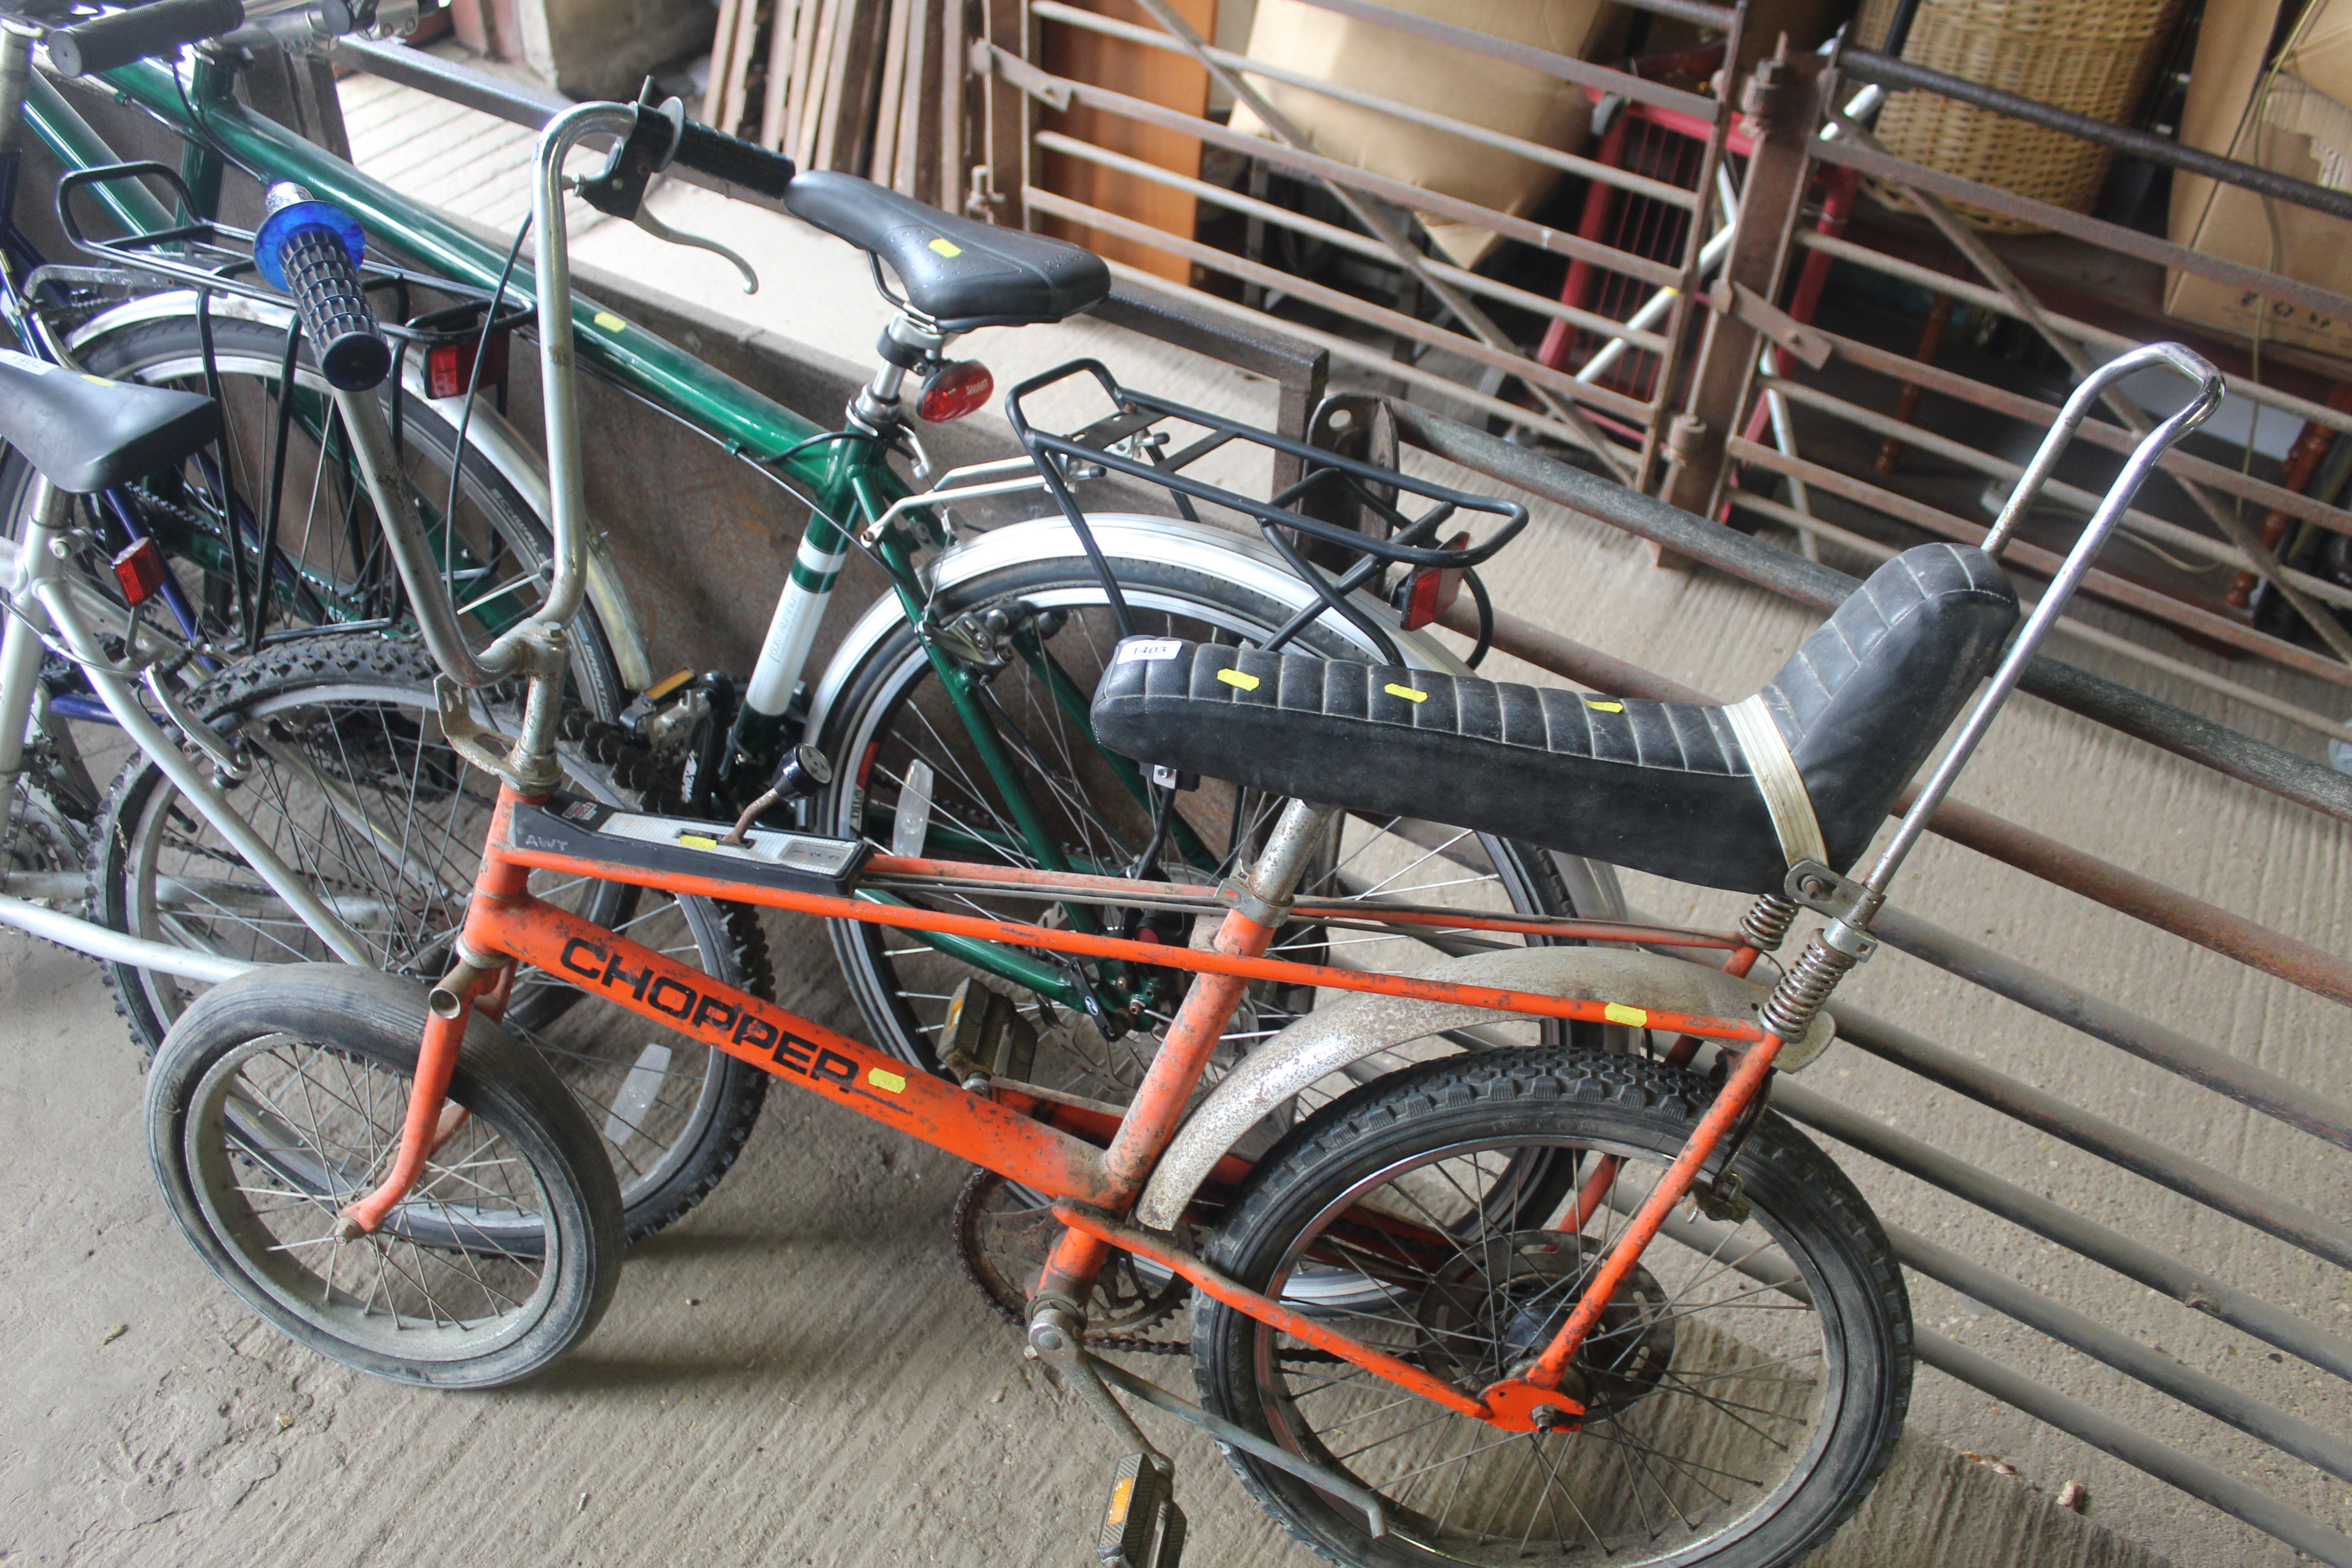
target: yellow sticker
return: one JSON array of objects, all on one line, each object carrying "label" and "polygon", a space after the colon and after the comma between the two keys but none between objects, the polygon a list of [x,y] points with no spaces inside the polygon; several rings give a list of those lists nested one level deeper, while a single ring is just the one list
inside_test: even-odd
[{"label": "yellow sticker", "polygon": [[1647,1026],[1650,1016],[1645,1010],[1623,1005],[1612,1003],[1604,1006],[1604,1017],[1609,1023],[1636,1026]]},{"label": "yellow sticker", "polygon": [[1618,701],[1598,700],[1587,699],[1586,705],[1592,710],[1605,712],[1617,713],[1624,711],[1622,703]]},{"label": "yellow sticker", "polygon": [[961,248],[944,237],[939,237],[930,241],[928,247],[943,258],[952,258],[961,254]]},{"label": "yellow sticker", "polygon": [[593,318],[593,323],[598,327],[607,331],[617,332],[625,329],[626,323],[622,318],[606,311],[597,311]]},{"label": "yellow sticker", "polygon": [[1387,694],[1416,702],[1422,702],[1427,700],[1428,693],[1396,683],[1389,683],[1382,688]]},{"label": "yellow sticker", "polygon": [[82,379],[92,384],[102,387],[111,386],[113,384],[106,378],[82,372]]},{"label": "yellow sticker", "polygon": [[907,1084],[907,1079],[898,1073],[877,1068],[869,1069],[867,1076],[868,1081],[876,1087],[891,1093],[902,1093]]},{"label": "yellow sticker", "polygon": [[683,847],[694,849],[708,850],[718,847],[718,839],[714,837],[687,834],[681,834],[677,841]]},{"label": "yellow sticker", "polygon": [[1231,668],[1218,670],[1218,679],[1244,691],[1255,690],[1262,684],[1260,679]]}]

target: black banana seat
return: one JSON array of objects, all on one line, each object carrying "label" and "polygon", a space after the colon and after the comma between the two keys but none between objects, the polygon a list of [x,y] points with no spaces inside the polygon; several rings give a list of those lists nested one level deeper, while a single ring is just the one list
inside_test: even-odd
[{"label": "black banana seat", "polygon": [[1120,645],[1093,701],[1093,721],[1100,742],[1138,760],[1370,814],[1404,816],[1486,831],[1688,882],[1752,892],[1780,891],[1787,867],[1810,857],[1843,871],[1862,854],[1894,801],[1999,656],[2019,616],[2016,594],[1995,563],[1978,550],[1937,543],[1909,550],[1881,567],[1817,629],[1758,696],[1728,707],[1598,698],[1563,690],[1168,639],[1130,638]]},{"label": "black banana seat", "polygon": [[0,441],[16,451],[59,489],[73,493],[89,493],[126,482],[159,469],[173,468],[215,437],[221,426],[217,405],[194,394],[114,382],[53,365],[13,351],[0,349]]},{"label": "black banana seat", "polygon": [[897,275],[914,308],[952,332],[987,326],[1055,322],[1089,309],[1108,295],[1112,282],[1106,263],[1083,248],[1048,237],[957,217],[856,176],[824,170],[797,174],[785,189],[783,204],[795,216],[881,258]]}]

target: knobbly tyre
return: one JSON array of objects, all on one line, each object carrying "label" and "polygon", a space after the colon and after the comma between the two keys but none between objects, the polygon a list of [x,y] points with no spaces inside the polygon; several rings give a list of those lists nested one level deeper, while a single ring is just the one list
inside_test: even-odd
[{"label": "knobbly tyre", "polygon": [[[11,247],[0,263],[0,302],[25,349],[0,364],[8,620],[0,668],[0,764],[13,778],[5,824],[9,873],[0,919],[96,957],[143,1060],[196,989],[268,962],[328,958],[430,977],[446,968],[496,786],[447,744],[434,690],[436,668],[415,641],[397,593],[354,597],[314,542],[319,521],[279,507],[288,490],[320,500],[318,486],[282,478],[291,434],[352,453],[392,451],[377,393],[394,359],[365,304],[356,226],[296,186],[279,185],[259,236],[183,225],[180,247],[156,252],[173,268],[260,277],[230,301],[287,303],[287,288],[306,295],[319,332],[278,331],[268,366],[299,385],[257,452],[236,441],[237,394],[207,361],[189,388],[94,376],[41,302],[57,284]],[[728,1058],[644,1029],[551,977],[508,997],[507,1022],[552,1061],[592,1113],[621,1176],[632,1234],[656,1228],[707,1194],[748,1135],[762,1080]],[[619,889],[582,889],[568,901],[740,985],[768,985],[764,942],[750,911]],[[412,504],[404,519],[444,582],[457,581],[466,604],[433,597],[455,637],[487,635],[515,583],[536,583],[548,544],[515,512],[472,513],[494,548],[475,555],[448,527],[420,525]],[[611,802],[663,798],[652,761],[573,707],[560,721],[567,787]],[[397,462],[354,462],[350,485],[326,488],[330,542],[364,547],[376,511],[360,498],[415,480]],[[0,36],[0,163],[12,167],[21,138],[32,36],[14,27]],[[136,748],[109,788],[91,779],[80,746],[105,725]],[[593,702],[605,689],[595,658],[572,660],[568,692]],[[522,697],[513,680],[476,697],[489,716]],[[226,525],[214,534],[150,529],[167,515]],[[593,616],[582,616],[574,648],[603,647]],[[141,13],[141,28],[179,27],[168,13]],[[247,548],[206,554],[198,541]]]},{"label": "knobbly tyre", "polygon": [[[464,742],[504,782],[455,964],[431,992],[354,967],[275,968],[214,988],[174,1026],[149,1083],[149,1149],[175,1222],[229,1288],[285,1331],[344,1363],[427,1386],[479,1386],[527,1376],[589,1332],[613,1291],[621,1228],[609,1171],[576,1108],[485,1011],[521,967],[564,971],[617,1004],[1042,1194],[1060,1231],[1026,1298],[1028,1343],[1127,1445],[1096,1547],[1098,1561],[1172,1565],[1184,1537],[1171,1465],[1133,1422],[1124,1394],[1218,1437],[1250,1492],[1308,1546],[1348,1564],[1524,1561],[1783,1564],[1816,1547],[1867,1495],[1899,1434],[1911,1373],[1908,1301],[1881,1227],[1837,1167],[1766,1105],[1773,1074],[1808,1066],[1831,1037],[1823,1004],[1862,961],[1888,884],[2155,459],[2219,401],[2221,378],[2188,350],[2162,344],[2122,356],[2076,390],[1981,551],[1933,544],[1891,562],[1755,697],[1727,707],[1599,700],[1387,665],[1149,636],[1122,643],[1091,703],[1097,735],[1150,765],[1293,795],[1246,867],[1212,888],[894,854],[845,835],[613,810],[556,792],[547,721],[581,585],[580,514],[558,472],[557,576],[542,611],[449,675],[461,687],[506,664],[531,672],[521,733]],[[1190,977],[1165,1039],[1125,1108],[1054,1093],[1024,1078],[1019,1029],[957,1034],[959,1080],[931,1075],[529,896],[533,868],[1180,973]],[[1428,812],[1758,896],[1737,933],[1686,931],[1301,895],[1296,885],[1339,811]],[[2107,384],[2160,364],[2197,384],[2189,404],[2143,440],[2025,625],[1998,559],[2074,428]],[[1198,1405],[1091,1354],[1084,1340],[1111,1258],[1190,1287]],[[1369,1074],[1257,1151],[1246,1140],[1272,1108],[1431,1034],[1517,1019],[1622,1026],[1656,1047],[1613,1053],[1577,1040],[1456,1054]],[[1266,956],[1280,931],[1298,923],[1478,935],[1531,931],[1583,944],[1472,951],[1405,973]],[[1203,946],[957,911],[922,900],[968,889],[1044,906],[1150,907],[1218,921]],[[1252,981],[1344,993],[1261,1043],[1187,1115],[1190,1099]],[[569,419],[569,310],[561,243],[542,244],[537,282],[550,421]],[[541,232],[558,237],[562,155],[581,136],[643,124],[628,106],[583,105],[551,123],[539,150]],[[1866,876],[1848,876],[1890,803],[1965,707],[1958,735]],[[274,1110],[317,1077],[347,1106],[401,1105],[373,1126],[299,1124]],[[761,155],[677,123],[649,159],[707,167]],[[1772,984],[1748,977],[1808,909],[1828,918]]]},{"label": "knobbly tyre", "polygon": [[[1462,661],[1371,600],[1434,591],[1499,540],[1449,552],[1439,539],[1349,555],[1345,530],[1266,529],[1265,544],[1178,516],[1141,516],[1076,506],[1086,473],[1180,470],[1155,431],[1114,410],[1055,464],[944,475],[918,497],[899,469],[922,470],[919,431],[986,398],[986,373],[949,351],[971,326],[1054,321],[1089,307],[1108,285],[1100,263],[1068,245],[944,216],[845,175],[797,177],[738,159],[729,189],[828,229],[900,278],[875,374],[836,429],[820,428],[584,298],[572,300],[580,363],[717,441],[814,509],[751,671],[655,681],[621,574],[592,538],[580,610],[570,625],[571,691],[591,718],[619,721],[625,761],[647,748],[695,816],[734,816],[780,775],[788,786],[767,816],[923,855],[1202,884],[1226,875],[1270,831],[1280,799],[1224,785],[1172,812],[1170,790],[1093,741],[1086,701],[1118,637],[1130,629],[1195,640],[1254,643],[1459,674]],[[157,385],[207,391],[261,411],[231,443],[267,470],[281,420],[297,434],[287,492],[359,495],[350,542],[334,553],[266,554],[256,507],[172,511],[136,490],[121,510],[204,587],[194,608],[248,639],[268,616],[364,625],[409,609],[380,537],[425,531],[477,642],[512,628],[550,556],[548,476],[484,395],[459,415],[434,388],[488,391],[526,288],[501,289],[506,251],[392,192],[235,100],[243,37],[308,36],[394,20],[394,15],[253,5],[241,32],[201,45],[182,63],[132,57],[135,45],[188,37],[212,11],[145,7],[85,23],[58,5],[49,58],[84,69],[188,142],[181,172],[123,163],[38,72],[24,84],[27,132],[68,169],[65,216],[96,267],[38,267],[15,296],[60,362]],[[1042,1033],[1037,1074],[1059,1091],[1119,1104],[1132,1093],[1174,1013],[1162,971],[1073,959],[1044,963],[1005,944],[924,932],[901,939],[845,921],[834,929],[845,975],[877,1044],[926,1072],[939,1070],[952,1001],[972,982],[1020,1009]],[[397,301],[410,286],[457,296],[464,309],[394,322],[395,374],[381,395],[407,483],[388,482],[341,428],[310,349],[299,349],[289,416],[282,363],[299,322],[288,300],[244,273],[250,237],[215,220],[223,170],[300,186],[356,220],[370,246],[361,286],[372,302]],[[1422,819],[1349,816],[1310,858],[1302,885],[1319,897],[1423,898],[1493,913],[1609,916],[1623,907],[1607,867]],[[627,1134],[632,1085],[653,1079],[695,1092],[662,1159],[714,1180],[758,1108],[761,1076],[677,1037],[667,1067],[647,1055],[600,1060],[599,1121]],[[822,671],[807,662],[844,563],[860,550],[891,586],[850,628]],[[1313,993],[1261,984],[1244,1000],[1210,1077],[1314,1004]],[[667,236],[641,205],[648,172],[625,142],[582,195]],[[978,531],[968,501],[1049,487],[1062,514]],[[194,985],[150,973],[133,1023],[151,1049]],[[999,1226],[1037,1208],[1003,1191],[974,1196],[975,1225]],[[1284,555],[1304,538],[1339,580],[1318,590]],[[1123,905],[1115,919],[1140,933],[1176,929],[1182,916]],[[1277,947],[1310,958],[1329,946],[1322,927],[1297,921]],[[835,763],[830,782],[786,767],[807,743]],[[633,1231],[677,1211],[630,1198]],[[188,222],[155,201],[140,181],[163,181]],[[1460,941],[1423,931],[1405,945],[1445,952]],[[1486,941],[1534,946],[1553,937],[1496,932]],[[207,494],[201,459],[179,494]],[[1099,917],[1076,904],[1060,913],[1083,928]],[[13,227],[1,252],[30,255]]]}]

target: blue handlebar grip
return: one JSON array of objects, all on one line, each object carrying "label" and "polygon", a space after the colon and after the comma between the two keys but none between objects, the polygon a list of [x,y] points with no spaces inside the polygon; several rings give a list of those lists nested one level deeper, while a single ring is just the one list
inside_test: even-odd
[{"label": "blue handlebar grip", "polygon": [[300,186],[283,183],[271,186],[265,198],[268,216],[256,237],[255,260],[265,278],[291,295],[321,374],[338,391],[366,391],[381,384],[391,369],[392,355],[360,284],[357,267],[364,253],[363,236],[357,222],[333,205],[311,199]]}]

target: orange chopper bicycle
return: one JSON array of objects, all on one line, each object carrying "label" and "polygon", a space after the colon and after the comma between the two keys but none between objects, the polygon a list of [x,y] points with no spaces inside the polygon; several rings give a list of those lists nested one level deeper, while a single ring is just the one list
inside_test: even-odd
[{"label": "orange chopper bicycle", "polygon": [[[1206,1428],[1255,1498],[1303,1542],[1339,1563],[1788,1563],[1821,1543],[1867,1496],[1899,1435],[1911,1382],[1909,1304],[1885,1234],[1849,1179],[1767,1104],[1772,1079],[1822,1054],[1833,987],[1875,948],[1868,931],[1891,879],[2155,460],[2219,400],[2220,377],[2188,350],[2158,344],[2115,361],[2073,396],[1982,549],[1922,546],[1881,567],[1758,695],[1725,708],[1603,699],[1259,647],[1132,637],[1118,645],[1090,705],[1095,737],[1155,771],[1160,812],[1209,811],[1238,786],[1289,802],[1225,878],[1184,884],[878,854],[866,842],[766,826],[668,819],[561,795],[550,742],[582,560],[560,170],[569,143],[604,105],[554,121],[541,142],[538,310],[555,492],[558,567],[543,611],[480,657],[533,675],[518,736],[490,736],[444,700],[449,741],[503,781],[453,968],[433,990],[351,966],[274,966],[211,989],[173,1027],[149,1079],[150,1156],[176,1224],[226,1286],[277,1328],[345,1365],[429,1387],[488,1387],[537,1372],[589,1333],[613,1295],[624,1246],[619,1195],[594,1131],[555,1078],[498,1022],[520,967],[543,970],[997,1176],[1034,1220],[1019,1279],[1027,1348],[1080,1393],[1123,1447],[1096,1560],[1172,1568],[1183,1546],[1171,1468],[1129,1414],[1137,1400]],[[1113,1108],[1030,1081],[1040,1021],[976,984],[957,994],[932,1075],[530,895],[533,870],[730,901],[1160,976],[1175,1016],[1129,1105]],[[1735,932],[1683,931],[1297,892],[1362,820],[1443,821],[1759,896]],[[2107,384],[2160,363],[2196,384],[2189,404],[2141,442],[2049,590],[2026,619],[1997,559],[2074,429]],[[1189,1310],[1197,1405],[1103,1357],[1098,1334]],[[1257,984],[1322,997],[1207,1086],[1206,1069]],[[1963,708],[1958,731],[1865,875],[1846,874]],[[1033,430],[1014,416],[1055,494],[1087,448]],[[1757,975],[1807,910],[1826,920],[1769,984]],[[1120,438],[1148,454],[1149,400],[1134,400]],[[1363,483],[1373,470],[1285,447]]]}]

